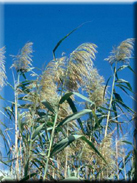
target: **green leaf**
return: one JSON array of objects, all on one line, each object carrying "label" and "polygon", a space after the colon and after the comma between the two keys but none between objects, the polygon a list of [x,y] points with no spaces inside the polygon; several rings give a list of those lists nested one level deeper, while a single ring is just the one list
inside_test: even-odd
[{"label": "green leaf", "polygon": [[29,159],[28,159],[24,169],[24,176],[25,178],[28,174],[29,163]]},{"label": "green leaf", "polygon": [[44,127],[45,123],[39,126],[33,131],[32,136],[32,140],[34,140],[38,134],[39,134],[43,127]]},{"label": "green leaf", "polygon": [[88,98],[79,93],[75,92],[73,92],[73,94],[88,102],[89,102],[94,105],[96,104]]},{"label": "green leaf", "polygon": [[115,101],[122,105],[125,109],[134,113],[134,111],[129,107],[121,101],[119,100],[117,100]]},{"label": "green leaf", "polygon": [[130,90],[132,90],[132,88],[129,82],[123,79],[119,79],[115,81],[117,82],[115,83],[125,83]]},{"label": "green leaf", "polygon": [[55,52],[56,50],[63,41],[75,31],[83,25],[85,23],[82,24],[76,28],[74,29],[60,40],[57,44],[53,50],[53,56],[55,60]]},{"label": "green leaf", "polygon": [[11,107],[7,106],[8,107],[3,107],[3,108],[7,113],[10,118],[11,120],[13,115],[14,118],[14,114],[13,111]]},{"label": "green leaf", "polygon": [[26,81],[22,81],[18,86],[19,87],[23,85],[24,86],[28,85],[34,82],[36,80],[24,80]]},{"label": "green leaf", "polygon": [[104,89],[103,98],[104,99],[107,86],[108,86],[109,80],[110,80],[112,76],[110,76],[107,81]]},{"label": "green leaf", "polygon": [[132,69],[130,65],[128,65],[128,68],[135,74],[137,73]]},{"label": "green leaf", "polygon": [[107,111],[113,112],[117,112],[115,111],[101,106],[98,107]]},{"label": "green leaf", "polygon": [[59,102],[59,104],[61,104],[66,100],[69,98],[70,98],[71,95],[73,95],[73,92],[68,92],[70,93],[67,93],[63,96],[62,97]]},{"label": "green leaf", "polygon": [[[75,105],[71,98],[68,98],[67,101],[71,108],[73,112],[74,113],[78,112],[76,107],[75,106]],[[81,119],[79,118],[78,117],[77,121],[83,133],[84,133],[84,130]]]},{"label": "green leaf", "polygon": [[66,179],[63,179],[63,181],[80,181],[80,179],[78,177],[74,176],[69,176],[71,177],[67,177]]},{"label": "green leaf", "polygon": [[71,143],[81,137],[83,136],[81,135],[70,135],[70,136],[64,139],[57,143],[55,144],[57,145],[54,145],[51,151],[50,156],[51,157],[57,154],[61,151]]},{"label": "green leaf", "polygon": [[23,104],[18,107],[19,108],[28,109],[28,108],[32,107],[33,104]]},{"label": "green leaf", "polygon": [[96,153],[98,156],[102,158],[105,163],[107,164],[107,161],[105,159],[97,149],[92,142],[88,140],[85,136],[82,136],[81,139],[87,143]]},{"label": "green leaf", "polygon": [[112,101],[112,107],[115,112],[114,112],[117,122],[118,120],[118,118],[116,106],[114,101]]},{"label": "green leaf", "polygon": [[57,127],[61,126],[73,120],[79,119],[79,118],[88,113],[91,113],[93,111],[89,109],[85,109],[81,111],[68,116],[63,120],[59,123]]},{"label": "green leaf", "polygon": [[121,97],[118,93],[114,92],[114,95],[117,100],[123,102],[122,98]]},{"label": "green leaf", "polygon": [[127,91],[120,85],[115,85],[118,86],[122,91],[123,89],[124,93],[127,93],[125,94],[129,95]]},{"label": "green leaf", "polygon": [[18,125],[20,133],[22,134],[23,130],[23,126],[22,121],[20,115],[18,115]]},{"label": "green leaf", "polygon": [[124,65],[120,66],[117,70],[117,72],[122,70],[128,67],[128,65]]},{"label": "green leaf", "polygon": [[133,146],[134,145],[130,142],[125,140],[121,141],[125,143]]},{"label": "green leaf", "polygon": [[5,165],[10,167],[11,166],[7,163],[10,163],[14,161],[15,160],[17,159],[15,158],[13,158],[13,159],[5,161],[4,161],[0,159],[0,162],[4,164],[5,164]]},{"label": "green leaf", "polygon": [[42,103],[47,109],[53,113],[54,113],[54,109],[53,108],[50,104],[49,102],[45,101],[42,102]]},{"label": "green leaf", "polygon": [[130,65],[124,65],[120,66],[117,70],[117,72],[122,70],[126,68],[129,68],[135,75],[135,72],[131,67]]},{"label": "green leaf", "polygon": [[133,90],[132,90],[128,87],[124,85],[123,86],[120,82],[120,84],[116,84],[116,86],[125,88],[131,92],[134,93]]},{"label": "green leaf", "polygon": [[8,82],[6,81],[7,84],[14,90],[15,90],[13,86]]},{"label": "green leaf", "polygon": [[2,161],[0,158],[0,162],[4,164],[5,164],[5,165],[10,167],[7,163],[6,161]]},{"label": "green leaf", "polygon": [[0,120],[0,124],[4,126],[6,128],[8,127]]},{"label": "green leaf", "polygon": [[98,117],[93,109],[92,113],[94,117],[95,121],[96,128],[97,127],[99,127]]},{"label": "green leaf", "polygon": [[36,173],[32,173],[28,175],[27,175],[22,179],[18,182],[23,182],[30,179],[31,178],[36,175],[38,174]]},{"label": "green leaf", "polygon": [[90,99],[79,93],[75,92],[68,92],[70,93],[66,93],[61,99],[59,103],[60,104],[61,104],[66,100],[70,98],[70,96],[74,94],[75,95],[86,101],[91,103],[92,105],[96,104],[90,100]]}]

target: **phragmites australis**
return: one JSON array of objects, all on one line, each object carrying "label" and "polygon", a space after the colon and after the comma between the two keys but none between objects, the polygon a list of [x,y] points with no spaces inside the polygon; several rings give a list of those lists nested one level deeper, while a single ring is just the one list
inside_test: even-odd
[{"label": "phragmites australis", "polygon": [[33,51],[32,48],[33,43],[31,42],[26,43],[25,45],[21,50],[19,54],[15,56],[16,55],[11,55],[13,58],[14,62],[11,67],[15,67],[15,68],[17,72],[19,71],[23,72],[27,72],[31,65],[32,59],[31,60],[32,55],[31,55]]},{"label": "phragmites australis", "polygon": [[121,43],[118,47],[114,47],[112,51],[110,56],[104,60],[108,61],[109,61],[109,62],[111,65],[116,62],[121,62],[126,63],[128,64],[133,52],[134,44],[135,39],[133,38],[129,38],[124,41],[122,42]]},{"label": "phragmites australis", "polygon": [[54,104],[59,101],[61,92],[74,91],[78,91],[79,89],[80,88],[88,94],[89,98],[90,98],[95,102],[97,106],[102,104],[103,100],[104,84],[103,86],[104,79],[103,77],[99,75],[97,70],[93,67],[93,60],[95,60],[96,47],[97,47],[95,44],[91,43],[86,43],[82,44],[78,47],[71,53],[69,57],[63,57],[59,59],[56,59],[50,62],[49,63],[46,68],[42,75],[41,80],[41,94],[44,98],[50,102],[52,101]]},{"label": "phragmites australis", "polygon": [[5,81],[7,78],[5,68],[5,59],[4,61],[5,57],[5,54],[4,56],[5,52],[5,47],[1,47],[3,48],[0,48],[0,89],[6,84]]}]

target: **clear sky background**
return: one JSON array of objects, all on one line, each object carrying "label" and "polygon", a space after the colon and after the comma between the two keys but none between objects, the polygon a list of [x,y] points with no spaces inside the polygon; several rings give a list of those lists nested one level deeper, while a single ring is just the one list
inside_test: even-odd
[{"label": "clear sky background", "polygon": [[[33,65],[38,68],[42,69],[44,64],[49,62],[53,58],[52,51],[58,41],[75,28],[84,22],[91,21],[91,22],[85,24],[79,29],[69,36],[59,47],[56,52],[56,56],[60,57],[63,51],[67,55],[71,53],[76,47],[85,42],[89,42],[94,43],[98,46],[97,50],[96,59],[94,62],[95,67],[97,67],[99,74],[104,76],[106,82],[111,73],[110,64],[106,61],[103,60],[109,56],[113,46],[118,46],[120,43],[128,38],[136,37],[134,35],[135,22],[134,3],[129,4],[123,3],[119,4],[113,3],[92,3],[63,4],[60,3],[56,4],[51,4],[47,3],[39,4],[40,3],[34,4],[17,4],[4,4],[4,44],[6,47],[6,69],[8,78],[8,82],[13,83],[13,79],[11,73],[11,69],[9,69],[12,64],[12,59],[10,55],[16,55],[20,49],[24,46],[25,43],[30,41],[34,43],[33,47],[34,51],[33,56]],[[129,80],[129,81],[133,86],[133,81],[134,77],[127,69],[128,73],[127,74],[126,69],[122,74],[123,79]],[[11,99],[8,88],[5,88],[5,96]],[[127,101],[130,107],[132,105],[132,101]],[[133,59],[131,61],[131,66],[134,67]]]},{"label": "clear sky background", "polygon": [[[58,41],[75,28],[85,22],[90,21],[92,22],[87,23],[68,37],[60,46],[56,52],[56,57],[60,57],[63,51],[67,55],[69,54],[82,43],[87,42],[95,43],[98,47],[97,50],[96,59],[94,62],[95,67],[97,67],[100,75],[104,76],[105,82],[111,74],[110,64],[103,60],[110,55],[109,54],[112,50],[112,46],[118,46],[120,43],[128,38],[132,38],[136,36],[134,36],[135,16],[134,11],[134,7],[133,3],[129,4],[124,3],[120,4],[105,3],[103,4],[99,3],[97,4],[93,3],[85,4],[84,3],[80,4],[51,4],[47,3],[39,4],[4,4],[4,44],[6,47],[6,67],[8,82],[13,84],[13,80],[10,67],[13,63],[10,54],[15,55],[17,54],[19,50],[23,47],[25,43],[30,41],[34,43],[33,47],[34,51],[33,56],[33,66],[35,67],[42,68],[44,63],[48,63],[53,58],[52,51]],[[134,76],[129,72],[123,72],[122,79],[129,80],[133,87],[133,80]],[[8,87],[5,87],[4,94],[5,92],[5,98],[12,100],[15,98],[10,93]],[[132,108],[132,101],[127,100],[127,104]],[[134,67],[133,59],[130,66]]]},{"label": "clear sky background", "polygon": [[[4,4],[4,44],[6,47],[6,65],[7,73],[9,81],[12,81],[11,72],[9,68],[12,64],[12,58],[8,55],[16,55],[26,42],[30,41],[34,43],[33,47],[34,51],[33,58],[33,65],[37,67],[41,68],[45,62],[47,63],[53,58],[52,51],[55,46],[59,40],[72,30],[84,22],[91,21],[91,22],[84,25],[69,37],[61,44],[56,53],[57,57],[60,57],[62,52],[65,52],[67,55],[73,51],[76,47],[85,42],[90,42],[94,43],[98,46],[97,51],[95,65],[98,69],[100,74],[104,76],[106,80],[110,76],[111,72],[110,65],[103,59],[108,57],[109,53],[112,49],[112,46],[117,45],[122,41],[128,38],[134,37],[134,5],[125,3],[119,4],[102,4],[98,3],[98,4],[93,3],[85,4],[40,4]],[[126,74],[126,75],[122,77],[126,77],[132,81],[133,77]]]}]

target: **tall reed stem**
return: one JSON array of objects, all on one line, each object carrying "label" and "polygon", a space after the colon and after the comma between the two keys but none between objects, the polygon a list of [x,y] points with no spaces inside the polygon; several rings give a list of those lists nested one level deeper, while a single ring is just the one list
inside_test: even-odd
[{"label": "tall reed stem", "polygon": [[51,136],[49,148],[48,153],[47,159],[44,172],[44,176],[43,178],[45,181],[46,177],[48,168],[48,165],[50,157],[51,150],[53,142],[55,129],[57,121],[58,113],[59,112],[56,112],[54,120],[54,123]]},{"label": "tall reed stem", "polygon": [[[68,147],[66,147],[66,151],[65,164],[64,177],[67,178],[67,174],[68,160]],[[68,123],[67,125],[67,138],[68,136]]]},{"label": "tall reed stem", "polygon": [[16,158],[15,167],[17,181],[19,178],[19,164],[18,149],[18,134],[19,136],[18,131],[18,88],[20,77],[20,73],[18,73],[17,78],[17,82],[16,82],[14,87],[15,89],[15,148]]},{"label": "tall reed stem", "polygon": [[116,77],[116,67],[115,65],[114,70],[113,79],[112,88],[110,101],[109,105],[109,109],[107,117],[106,125],[105,132],[105,138],[107,136],[108,126],[109,122],[110,112],[111,107],[113,98],[114,88]]}]

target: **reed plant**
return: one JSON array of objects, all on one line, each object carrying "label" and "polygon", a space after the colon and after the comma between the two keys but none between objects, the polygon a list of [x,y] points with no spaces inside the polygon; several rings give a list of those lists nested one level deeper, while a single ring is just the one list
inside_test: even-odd
[{"label": "reed plant", "polygon": [[[133,95],[134,92],[130,83],[119,76],[121,71],[128,70],[125,72],[134,72],[130,65],[130,61],[133,57],[134,39],[128,39],[124,41],[117,47],[113,49],[110,55],[106,60],[110,63],[112,74],[106,82],[103,76],[100,75],[94,64],[97,52],[97,46],[93,43],[84,43],[79,46],[67,56],[63,56],[56,58],[55,53],[61,42],[65,40],[75,29],[61,40],[58,42],[53,51],[53,59],[47,65],[41,74],[36,74],[36,69],[32,65],[33,43],[29,42],[25,44],[18,55],[12,57],[14,62],[11,67],[14,81],[14,86],[6,82],[13,90],[14,94],[14,101],[4,108],[5,113],[13,124],[14,129],[12,131],[15,135],[11,141],[10,134],[6,139],[9,143],[9,148],[6,156],[8,159],[4,160],[4,154],[0,160],[7,168],[9,175],[2,174],[1,180],[11,179],[24,181],[29,180],[115,180],[123,179],[124,180],[135,180],[135,170],[134,166],[135,160],[135,147],[133,143],[126,138],[126,133],[124,129],[129,123],[133,125],[135,113],[133,109],[128,106],[123,100],[120,92],[124,92],[129,99],[134,100]],[[0,87],[4,87],[6,76],[4,62],[4,47],[0,51]]]}]

